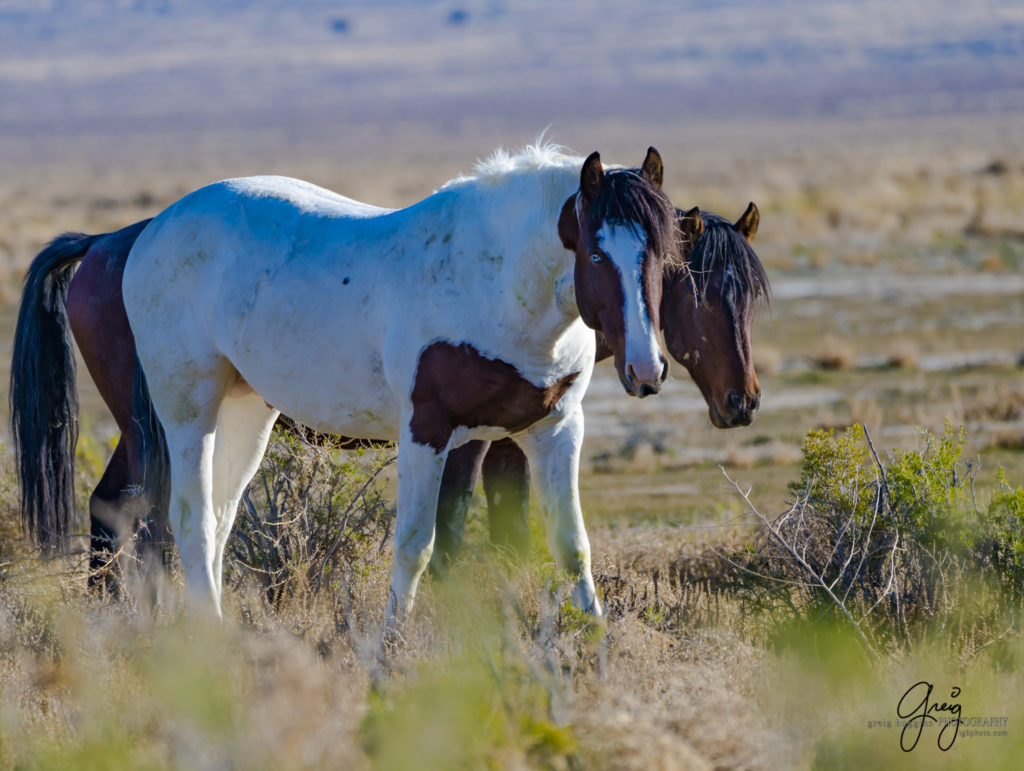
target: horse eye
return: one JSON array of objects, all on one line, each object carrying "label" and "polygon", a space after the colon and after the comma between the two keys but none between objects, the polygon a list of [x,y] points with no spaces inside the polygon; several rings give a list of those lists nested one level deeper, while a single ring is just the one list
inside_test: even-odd
[{"label": "horse eye", "polygon": [[595,252],[590,255],[591,259],[594,264],[599,264],[603,262],[603,257],[599,252]]}]

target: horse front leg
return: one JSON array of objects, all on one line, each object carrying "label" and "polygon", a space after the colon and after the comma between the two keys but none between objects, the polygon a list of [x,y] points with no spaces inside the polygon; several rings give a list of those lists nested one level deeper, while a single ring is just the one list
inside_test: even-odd
[{"label": "horse front leg", "polygon": [[520,447],[511,439],[507,438],[492,443],[483,461],[483,482],[488,508],[490,541],[493,545],[510,550],[517,557],[524,558],[528,553],[530,536],[529,525],[529,471],[527,459]]},{"label": "horse front leg", "polygon": [[430,563],[431,574],[437,577],[445,576],[451,563],[456,559],[464,539],[467,514],[480,471],[481,463],[490,443],[486,441],[474,440],[450,451],[445,465],[440,488],[437,510],[435,543]]},{"label": "horse front leg", "polygon": [[517,441],[527,455],[532,482],[545,516],[549,546],[560,570],[568,574],[573,582],[571,598],[574,605],[581,610],[599,616],[603,615],[603,609],[597,596],[591,569],[591,557],[589,541],[585,530],[578,492],[578,474],[583,435],[583,414],[578,405],[556,423],[545,421],[517,437]]},{"label": "horse front leg", "polygon": [[414,597],[420,580],[429,562],[434,543],[439,489],[448,452],[446,448],[437,451],[433,446],[417,443],[407,427],[401,432],[398,455],[398,500],[394,547],[394,561],[391,586],[386,614],[386,624],[390,627],[397,627],[412,609]]}]

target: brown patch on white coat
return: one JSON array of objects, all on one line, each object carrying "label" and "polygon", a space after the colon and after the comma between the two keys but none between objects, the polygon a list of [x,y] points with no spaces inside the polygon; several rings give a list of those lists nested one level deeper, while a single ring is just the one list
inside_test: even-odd
[{"label": "brown patch on white coat", "polygon": [[428,445],[439,453],[445,449],[455,428],[500,427],[513,434],[522,431],[548,415],[580,374],[571,373],[546,386],[538,386],[526,379],[514,366],[502,360],[487,358],[468,342],[457,344],[446,341],[437,341],[426,347],[420,356],[411,397],[414,411],[410,426],[413,438],[417,443]]}]

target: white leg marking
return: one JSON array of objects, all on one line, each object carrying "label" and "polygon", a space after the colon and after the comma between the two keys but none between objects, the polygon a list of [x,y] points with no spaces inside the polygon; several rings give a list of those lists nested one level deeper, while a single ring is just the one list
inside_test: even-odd
[{"label": "white leg marking", "polygon": [[447,450],[438,453],[432,447],[415,443],[408,428],[410,415],[403,414],[403,427],[400,438],[398,457],[398,504],[391,589],[386,614],[386,623],[393,625],[402,620],[411,609],[419,581],[429,561],[433,548],[440,481],[447,456]]},{"label": "white leg marking", "polygon": [[216,518],[212,501],[214,440],[216,406],[212,406],[188,425],[165,425],[169,453],[171,474],[169,520],[185,572],[187,600],[190,605],[209,608],[220,616],[219,595],[213,570],[216,546]]},{"label": "white leg marking", "polygon": [[531,429],[516,439],[527,455],[533,485],[546,517],[549,547],[555,557],[557,566],[575,579],[571,601],[581,610],[600,616],[604,612],[597,597],[591,569],[591,557],[589,541],[585,530],[578,492],[578,473],[583,434],[583,417],[581,409],[577,408],[559,423]]},{"label": "white leg marking", "polygon": [[219,603],[222,598],[223,564],[224,553],[237,513],[238,505],[243,492],[257,471],[267,446],[278,411],[270,408],[260,396],[250,389],[240,394],[237,385],[222,402],[218,414],[214,451],[213,476],[214,509],[216,517],[216,544],[213,569]]},{"label": "white leg marking", "polygon": [[234,370],[221,358],[212,355],[201,366],[193,359],[185,372],[166,358],[147,370],[152,399],[166,435],[170,464],[170,492],[169,523],[178,547],[186,580],[187,603],[196,608],[205,608],[220,616],[219,582],[215,572],[217,533],[217,513],[215,505],[214,470],[215,436],[218,412],[229,382],[235,378]]}]

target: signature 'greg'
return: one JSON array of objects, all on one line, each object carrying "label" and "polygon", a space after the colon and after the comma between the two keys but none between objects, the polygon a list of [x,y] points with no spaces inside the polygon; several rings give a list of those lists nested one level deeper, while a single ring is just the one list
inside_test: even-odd
[{"label": "signature 'greg'", "polygon": [[[905,692],[897,706],[897,713],[900,718],[907,720],[901,733],[900,743],[902,751],[909,752],[916,747],[926,721],[939,722],[934,713],[948,713],[951,717],[939,731],[937,743],[940,750],[948,751],[955,741],[960,726],[961,705],[956,701],[937,703],[930,703],[934,685],[926,681],[918,681]],[[950,698],[955,699],[961,694],[960,687],[952,687]]]}]

